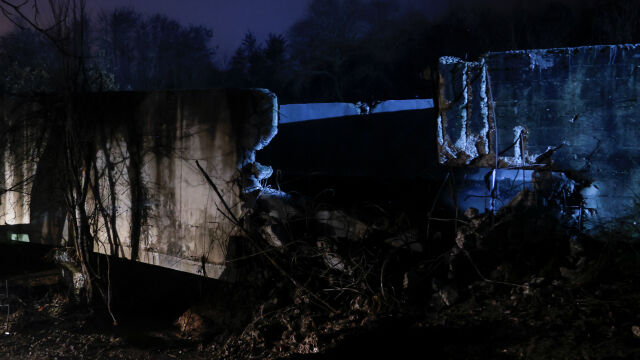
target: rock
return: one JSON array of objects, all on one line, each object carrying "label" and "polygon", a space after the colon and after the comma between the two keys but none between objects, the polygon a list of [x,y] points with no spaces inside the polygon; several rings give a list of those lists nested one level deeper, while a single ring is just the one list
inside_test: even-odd
[{"label": "rock", "polygon": [[479,216],[479,210],[473,207],[469,207],[464,213],[464,215],[467,219],[471,220]]},{"label": "rock", "polygon": [[397,248],[406,248],[412,251],[417,252],[423,252],[423,246],[418,241],[418,230],[414,229],[405,232],[399,235],[386,239],[385,243]]},{"label": "rock", "polygon": [[88,280],[78,264],[70,253],[71,249],[58,249],[54,251],[53,260],[61,266],[62,272],[62,279],[72,291],[75,301],[79,302],[81,301],[81,297],[88,285]]},{"label": "rock", "polygon": [[272,218],[277,219],[283,222],[302,213],[302,206],[298,199],[284,192],[266,187],[259,192],[255,201],[260,211],[267,214]]},{"label": "rock", "polygon": [[362,222],[349,216],[342,211],[338,210],[334,211],[322,210],[315,213],[315,219],[318,223],[326,225],[332,230],[332,237],[339,238],[345,238],[351,240],[361,240],[368,230],[368,226]]},{"label": "rock", "polygon": [[266,166],[261,164],[257,162],[253,162],[245,165],[242,170],[245,176],[243,178],[243,192],[248,193],[258,190],[262,190],[263,188],[261,181],[269,178],[273,174],[273,170],[270,166]]},{"label": "rock", "polygon": [[176,321],[176,324],[181,332],[181,336],[188,338],[195,338],[199,337],[204,333],[205,329],[205,321],[201,316],[194,312],[190,309],[189,309],[181,315]]},{"label": "rock", "polygon": [[347,268],[343,259],[339,255],[332,251],[331,247],[328,245],[330,240],[330,239],[325,238],[318,241],[317,244],[318,249],[322,252],[323,259],[325,263],[329,269],[347,273],[350,273],[350,269]]},{"label": "rock", "polygon": [[264,225],[266,226],[262,226],[259,230],[260,235],[272,246],[276,248],[282,248],[283,244],[279,237],[275,234],[271,225]]},{"label": "rock", "polygon": [[459,297],[458,292],[451,286],[447,285],[435,293],[434,293],[432,297],[431,304],[433,306],[437,309],[439,309],[453,305],[457,301]]},{"label": "rock", "polygon": [[582,253],[583,255],[585,250],[581,240],[580,240],[579,236],[575,235],[572,235],[569,240],[569,244],[570,256],[577,258],[581,257]]}]

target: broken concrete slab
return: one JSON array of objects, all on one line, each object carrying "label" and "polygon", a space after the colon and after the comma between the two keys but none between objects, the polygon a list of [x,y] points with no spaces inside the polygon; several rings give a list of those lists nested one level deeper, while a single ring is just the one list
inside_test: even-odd
[{"label": "broken concrete slab", "polygon": [[382,101],[378,103],[371,109],[370,108],[370,113],[379,113],[392,112],[409,111],[429,109],[433,109],[434,105],[433,99],[409,99],[405,100],[390,100]]},{"label": "broken concrete slab", "polygon": [[314,120],[347,116],[360,115],[361,111],[356,104],[350,103],[314,103],[312,104],[290,104],[281,106],[279,112],[279,121],[281,124],[307,121]]},{"label": "broken concrete slab", "polygon": [[356,241],[363,239],[369,228],[366,224],[348,215],[344,211],[338,210],[331,211],[329,210],[320,210],[315,213],[314,219],[318,224],[326,225],[327,229],[328,235],[334,238],[341,238]]},{"label": "broken concrete slab", "polygon": [[[234,248],[230,240],[238,230],[227,214],[222,214],[223,201],[229,204],[234,216],[238,219],[243,212],[244,184],[250,184],[253,189],[260,188],[260,183],[269,173],[268,168],[255,163],[255,152],[265,147],[277,132],[277,101],[275,95],[265,90],[209,90],[205,91],[174,91],[143,93],[106,93],[77,95],[77,115],[89,123],[86,142],[95,148],[95,169],[90,169],[92,182],[86,212],[99,215],[91,218],[91,227],[97,229],[93,251],[215,278],[231,277],[226,260]],[[2,192],[0,224],[12,226],[24,225],[17,234],[28,234],[30,242],[63,245],[71,227],[64,225],[67,212],[59,186],[60,164],[64,164],[65,143],[60,129],[51,127],[57,104],[55,98],[46,96],[41,99],[23,99],[5,98],[0,106],[2,110],[2,126],[17,127],[25,131],[2,132],[12,140],[2,143],[1,179],[4,186],[15,187],[17,191]],[[195,165],[198,159],[220,190],[222,199],[215,194]],[[258,170],[253,179],[245,179],[243,169],[253,167]],[[101,214],[117,214],[109,224]],[[113,229],[118,238],[109,235],[108,228]]]},{"label": "broken concrete slab", "polygon": [[584,183],[582,193],[585,199],[585,207],[594,209],[595,216],[591,218],[592,227],[634,216],[640,185],[640,171],[636,163],[640,155],[640,127],[635,125],[640,117],[638,98],[640,91],[640,45],[614,45],[540,50],[490,52],[474,63],[450,57],[440,59],[440,81],[438,127],[438,150],[440,162],[445,165],[496,168],[513,168],[536,169],[544,167],[554,171],[579,174]]}]

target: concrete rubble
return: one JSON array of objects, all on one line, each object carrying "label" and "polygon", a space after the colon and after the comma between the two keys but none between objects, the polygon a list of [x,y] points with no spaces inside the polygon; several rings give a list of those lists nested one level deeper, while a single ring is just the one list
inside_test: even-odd
[{"label": "concrete rubble", "polygon": [[358,240],[363,238],[368,230],[368,226],[362,222],[349,216],[340,210],[331,211],[325,210],[320,210],[315,213],[315,220],[320,224],[325,225],[328,227],[330,235],[335,238],[342,238],[352,240]]}]

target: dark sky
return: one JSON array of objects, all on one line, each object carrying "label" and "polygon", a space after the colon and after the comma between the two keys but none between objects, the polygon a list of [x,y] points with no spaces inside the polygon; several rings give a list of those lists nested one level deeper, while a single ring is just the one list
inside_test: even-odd
[{"label": "dark sky", "polygon": [[[107,10],[124,6],[131,7],[146,14],[161,13],[178,20],[184,24],[204,25],[213,29],[214,33],[214,43],[219,44],[219,53],[221,60],[232,55],[247,30],[252,30],[259,40],[264,39],[270,32],[277,33],[284,33],[294,23],[305,15],[307,7],[312,0],[86,0],[90,10],[94,15],[102,9]],[[412,3],[418,7],[436,12],[443,8],[445,4],[462,0],[393,0],[401,6],[407,3]],[[4,17],[0,16],[0,35],[10,29],[10,24]],[[42,8],[46,7],[46,0],[38,0]],[[23,0],[13,0],[15,4]]]},{"label": "dark sky", "polygon": [[[223,60],[226,55],[231,56],[233,52],[240,42],[244,34],[249,30],[255,33],[259,40],[264,39],[270,32],[277,33],[283,33],[295,22],[304,16],[308,3],[312,0],[87,0],[87,5],[92,13],[96,14],[101,9],[109,10],[117,7],[128,6],[146,14],[161,13],[178,20],[184,24],[204,25],[213,29],[214,33],[214,43],[219,44],[220,56]],[[5,18],[0,16],[0,35],[10,29],[10,24]],[[45,1],[40,0],[40,4],[45,5]]]},{"label": "dark sky", "polygon": [[184,24],[204,25],[213,29],[214,33],[214,43],[218,44],[221,57],[232,55],[245,33],[249,30],[255,33],[259,40],[264,39],[270,32],[277,33],[283,33],[296,21],[304,16],[308,3],[312,0],[86,0],[92,8],[112,9],[116,7],[129,6],[146,14],[161,13],[178,20]]},{"label": "dark sky", "polygon": [[[277,33],[284,33],[294,23],[305,15],[307,6],[312,0],[87,0],[87,4],[91,12],[95,14],[102,9],[109,10],[117,7],[128,6],[146,14],[161,13],[178,20],[184,24],[204,25],[213,29],[214,33],[214,43],[219,45],[219,60],[223,61],[231,56],[239,44],[246,31],[251,30],[257,36],[258,40],[263,40],[270,32]],[[513,4],[519,2],[512,0],[394,0],[400,7],[412,2],[414,8],[418,8],[428,14],[436,15],[452,4],[491,6],[498,8],[503,8],[508,4]],[[10,25],[4,17],[0,16],[0,35],[9,29]],[[520,0],[521,2],[536,4],[538,0]],[[45,5],[46,1],[38,0],[40,4]],[[582,0],[564,0],[565,2],[580,1]],[[17,3],[23,0],[13,0]]]}]

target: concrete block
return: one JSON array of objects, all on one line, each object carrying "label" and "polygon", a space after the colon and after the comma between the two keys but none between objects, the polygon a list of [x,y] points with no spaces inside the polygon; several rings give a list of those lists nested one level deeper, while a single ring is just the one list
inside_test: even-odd
[{"label": "concrete block", "polygon": [[[277,101],[275,95],[264,90],[208,90],[204,91],[175,91],[140,93],[132,92],[85,94],[73,99],[77,106],[77,117],[86,120],[86,138],[81,143],[89,148],[95,168],[81,170],[91,172],[92,185],[86,205],[89,214],[99,214],[90,219],[92,228],[97,229],[93,250],[97,252],[215,278],[229,277],[228,257],[233,255],[231,239],[238,230],[229,217],[218,210],[224,208],[221,201],[194,164],[197,159],[213,180],[236,218],[242,215],[244,174],[240,169],[255,162],[255,152],[267,145],[277,131]],[[69,211],[64,202],[64,181],[65,151],[69,148],[61,126],[55,126],[55,108],[61,105],[53,95],[39,99],[5,99],[1,105],[3,125],[10,125],[21,130],[6,133],[10,140],[0,143],[0,173],[4,185],[16,186],[26,191],[2,193],[1,198],[0,227],[24,225],[31,242],[64,245],[70,226],[66,221]],[[116,213],[115,222],[99,215]],[[110,237],[106,228],[115,229],[117,239]]]},{"label": "concrete block", "polygon": [[[600,189],[586,192],[588,204],[597,206],[599,223],[637,216],[627,200],[634,196],[635,184],[640,182],[637,150],[640,146],[640,128],[637,123],[640,115],[638,71],[640,67],[640,48],[637,44],[556,49],[500,52],[487,54],[477,61],[466,63],[458,61],[455,68],[440,73],[441,90],[447,88],[449,82],[469,74],[468,68],[473,66],[475,72],[479,63],[485,69],[487,82],[477,77],[472,78],[468,93],[454,101],[441,91],[439,121],[439,158],[442,164],[453,166],[495,166],[497,155],[499,167],[535,167],[535,158],[549,147],[564,146],[553,155],[551,165],[554,170],[583,173],[583,177],[601,185]],[[459,109],[484,107],[490,109],[488,118],[484,119]],[[508,151],[504,151],[524,131],[528,138]],[[487,132],[477,132],[486,123],[490,125]],[[488,152],[480,152],[475,149],[487,146]]]}]

